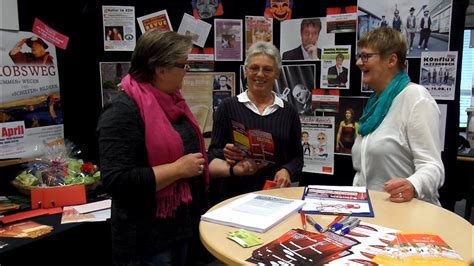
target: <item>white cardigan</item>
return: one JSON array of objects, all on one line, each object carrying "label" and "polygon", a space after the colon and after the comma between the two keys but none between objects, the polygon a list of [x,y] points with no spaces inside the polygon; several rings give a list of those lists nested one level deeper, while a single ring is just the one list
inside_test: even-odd
[{"label": "white cardigan", "polygon": [[353,186],[366,186],[370,190],[383,191],[384,183],[395,177],[407,178],[413,185],[420,199],[440,206],[438,190],[444,182],[444,167],[441,157],[440,124],[440,112],[435,101],[426,89],[421,85],[409,83],[394,100],[385,118],[376,130],[365,136],[358,135],[352,149],[353,168],[357,171],[353,182]]}]

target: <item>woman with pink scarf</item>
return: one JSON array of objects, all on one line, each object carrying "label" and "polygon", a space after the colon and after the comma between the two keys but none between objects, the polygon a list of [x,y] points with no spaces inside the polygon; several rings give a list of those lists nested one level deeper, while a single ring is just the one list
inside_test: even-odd
[{"label": "woman with pink scarf", "polygon": [[254,161],[248,160],[230,168],[226,161],[215,159],[208,165],[203,138],[195,119],[180,92],[186,72],[189,68],[187,58],[192,46],[191,37],[180,35],[174,32],[160,32],[151,30],[141,36],[132,55],[129,74],[122,80],[121,85],[124,90],[112,103],[106,106],[99,120],[97,130],[103,183],[107,191],[112,197],[112,215],[111,219],[113,260],[115,265],[184,265],[186,261],[188,246],[192,238],[197,236],[197,228],[200,215],[207,209],[207,189],[210,176],[248,175],[257,170]]}]

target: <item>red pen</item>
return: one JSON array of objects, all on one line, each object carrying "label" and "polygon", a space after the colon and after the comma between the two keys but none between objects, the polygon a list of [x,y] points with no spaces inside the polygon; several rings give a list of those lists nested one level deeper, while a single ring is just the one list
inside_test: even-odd
[{"label": "red pen", "polygon": [[307,228],[306,223],[306,217],[304,211],[300,211],[300,216],[302,225],[304,230],[306,231]]},{"label": "red pen", "polygon": [[338,215],[331,223],[327,225],[326,229],[330,228],[335,224],[344,218],[344,216],[342,215]]}]

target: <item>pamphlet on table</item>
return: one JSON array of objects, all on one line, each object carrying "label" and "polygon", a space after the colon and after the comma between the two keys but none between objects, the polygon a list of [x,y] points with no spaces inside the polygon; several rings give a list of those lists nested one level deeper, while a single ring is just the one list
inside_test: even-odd
[{"label": "pamphlet on table", "polygon": [[374,217],[374,213],[367,189],[366,187],[342,186],[326,186],[310,185],[304,189],[303,199],[306,203],[302,209],[305,213],[320,214],[350,214],[353,216],[370,217]]}]

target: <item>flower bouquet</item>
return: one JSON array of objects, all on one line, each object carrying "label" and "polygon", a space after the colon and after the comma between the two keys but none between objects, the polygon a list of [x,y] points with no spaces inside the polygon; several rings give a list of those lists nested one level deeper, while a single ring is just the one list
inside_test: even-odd
[{"label": "flower bouquet", "polygon": [[82,159],[76,158],[80,151],[75,149],[73,143],[61,141],[44,147],[45,151],[41,157],[36,158],[31,162],[26,165],[26,169],[16,176],[12,183],[19,191],[25,194],[29,194],[31,188],[74,185],[81,184],[86,185],[87,190],[91,190],[97,185],[100,178],[100,172],[96,166],[89,162],[84,163]]}]

